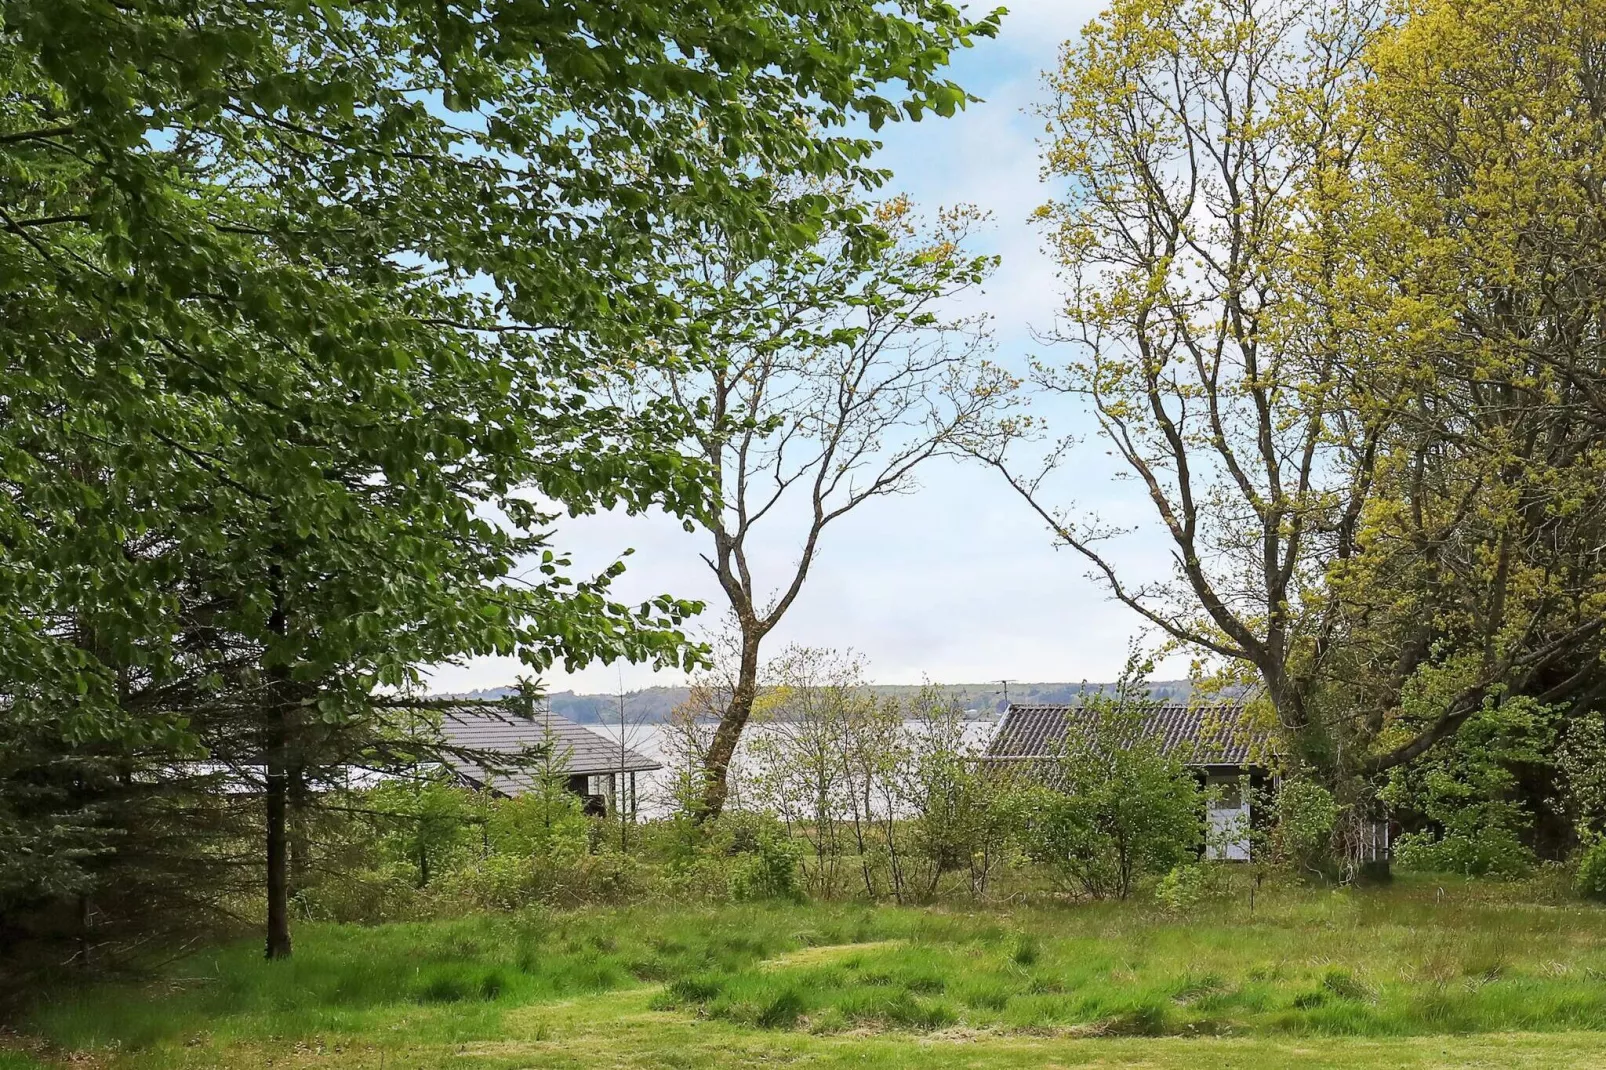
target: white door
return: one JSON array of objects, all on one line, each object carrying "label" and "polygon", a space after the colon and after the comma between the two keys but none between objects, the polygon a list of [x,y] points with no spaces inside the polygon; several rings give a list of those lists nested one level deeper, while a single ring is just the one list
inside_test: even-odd
[{"label": "white door", "polygon": [[1211,860],[1248,861],[1250,857],[1249,824],[1250,813],[1248,805],[1240,803],[1236,806],[1212,806],[1207,813],[1208,820],[1206,854]]},{"label": "white door", "polygon": [[1250,807],[1241,790],[1236,778],[1212,778],[1208,785],[1214,793],[1207,810],[1206,857],[1212,860],[1245,861],[1250,860]]}]

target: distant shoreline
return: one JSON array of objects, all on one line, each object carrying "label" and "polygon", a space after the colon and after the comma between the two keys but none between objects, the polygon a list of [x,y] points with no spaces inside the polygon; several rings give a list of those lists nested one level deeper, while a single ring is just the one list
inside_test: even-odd
[{"label": "distant shoreline", "polygon": [[[689,699],[690,687],[657,686],[624,693],[624,719],[632,725],[661,724],[668,720],[672,711]],[[582,724],[618,723],[620,694],[583,694],[561,690],[547,695],[552,712]],[[992,720],[1001,714],[1005,704],[1000,682],[934,685],[951,695],[972,720]],[[1095,682],[1009,682],[1009,702],[1070,703],[1086,692],[1096,692],[1114,685]],[[1173,701],[1185,701],[1193,690],[1190,681],[1154,681],[1149,688],[1157,698]],[[927,685],[870,684],[867,689],[878,697],[908,698],[918,694]],[[503,687],[455,694],[446,697],[491,701],[514,695],[515,688]]]}]

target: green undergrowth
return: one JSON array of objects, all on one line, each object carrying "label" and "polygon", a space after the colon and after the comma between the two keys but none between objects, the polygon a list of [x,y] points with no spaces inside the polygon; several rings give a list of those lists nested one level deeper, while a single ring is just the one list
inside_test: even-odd
[{"label": "green undergrowth", "polygon": [[1201,924],[1096,909],[1058,926],[1042,915],[1015,916],[1016,932],[986,922],[967,932],[923,931],[906,943],[846,951],[833,959],[701,973],[669,983],[657,1004],[759,1028],[839,1032],[862,1029],[939,1030],[949,1026],[1083,1035],[1320,1034],[1375,1036],[1445,1033],[1606,1029],[1606,934],[1594,912],[1525,911],[1506,908],[1422,909],[1390,897],[1384,905],[1363,898],[1334,896],[1268,915]]},{"label": "green undergrowth", "polygon": [[653,906],[378,926],[304,925],[290,962],[264,963],[254,943],[243,943],[180,960],[151,980],[50,993],[20,1023],[32,1055],[0,1054],[0,1069],[89,1058],[113,1065],[161,1067],[271,1063],[285,1051],[392,1052],[540,1040],[536,1018],[554,1007],[603,1038],[646,1013],[661,1021],[643,1036],[672,1035],[668,1022],[717,1026],[739,1036],[843,1038],[897,1033],[936,1037],[972,1031],[981,1037],[1403,1037],[1451,1034],[1606,1033],[1606,911],[1588,905],[1521,902],[1510,890],[1406,883],[1385,890],[1299,890],[1261,896],[1254,911],[1237,899],[1176,916],[1147,903],[950,909],[780,903],[688,908]]},{"label": "green undergrowth", "polygon": [[297,929],[295,955],[288,961],[265,963],[256,945],[247,942],[185,959],[150,982],[57,993],[31,1014],[28,1025],[60,1047],[138,1049],[203,1035],[211,1037],[354,1035],[398,1023],[417,1035],[444,1042],[493,1036],[506,1009],[555,999],[574,998],[710,972],[732,974],[767,958],[812,944],[862,941],[909,931],[919,915],[885,911],[749,905],[667,912],[662,907],[495,916],[373,926],[310,924]]}]

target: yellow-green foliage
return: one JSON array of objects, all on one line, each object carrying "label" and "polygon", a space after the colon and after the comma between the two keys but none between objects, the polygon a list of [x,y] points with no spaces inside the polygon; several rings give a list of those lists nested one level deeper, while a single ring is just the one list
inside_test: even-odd
[{"label": "yellow-green foliage", "polygon": [[1044,174],[1055,186],[1039,216],[1062,269],[1067,363],[1035,368],[1039,386],[1082,402],[1176,556],[1171,583],[1142,582],[1123,572],[1104,540],[1122,527],[1045,499],[1041,478],[1013,470],[1012,484],[1128,607],[1211,666],[1262,686],[1288,739],[1282,753],[1331,775],[1371,775],[1415,761],[1493,703],[1524,696],[1590,711],[1606,683],[1606,567],[1606,369],[1600,349],[1606,314],[1606,2],[1597,0],[1427,0],[1398,4],[1312,0],[1112,0],[1046,77]]}]

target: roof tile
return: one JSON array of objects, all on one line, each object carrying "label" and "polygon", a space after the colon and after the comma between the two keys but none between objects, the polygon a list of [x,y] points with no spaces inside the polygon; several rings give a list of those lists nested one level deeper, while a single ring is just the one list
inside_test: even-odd
[{"label": "roof tile", "polygon": [[[643,772],[661,768],[660,764],[632,749],[557,714],[544,711],[529,719],[516,713],[476,706],[445,707],[440,728],[446,744],[459,748],[500,753],[514,756],[551,740],[558,754],[566,759],[566,771],[570,776],[627,772]],[[529,770],[494,774],[465,762],[460,764],[459,773],[508,794],[520,794],[533,788],[536,780]]]},{"label": "roof tile", "polygon": [[[1158,737],[1163,754],[1179,756],[1185,765],[1256,765],[1268,746],[1269,732],[1252,724],[1243,705],[1218,704],[1214,705],[1163,705],[1152,710],[1146,719],[1145,732]],[[1066,737],[1068,726],[1079,720],[1086,724],[1094,715],[1082,704],[1011,704],[989,745],[986,758],[997,760],[1047,759],[1057,755]]]}]

